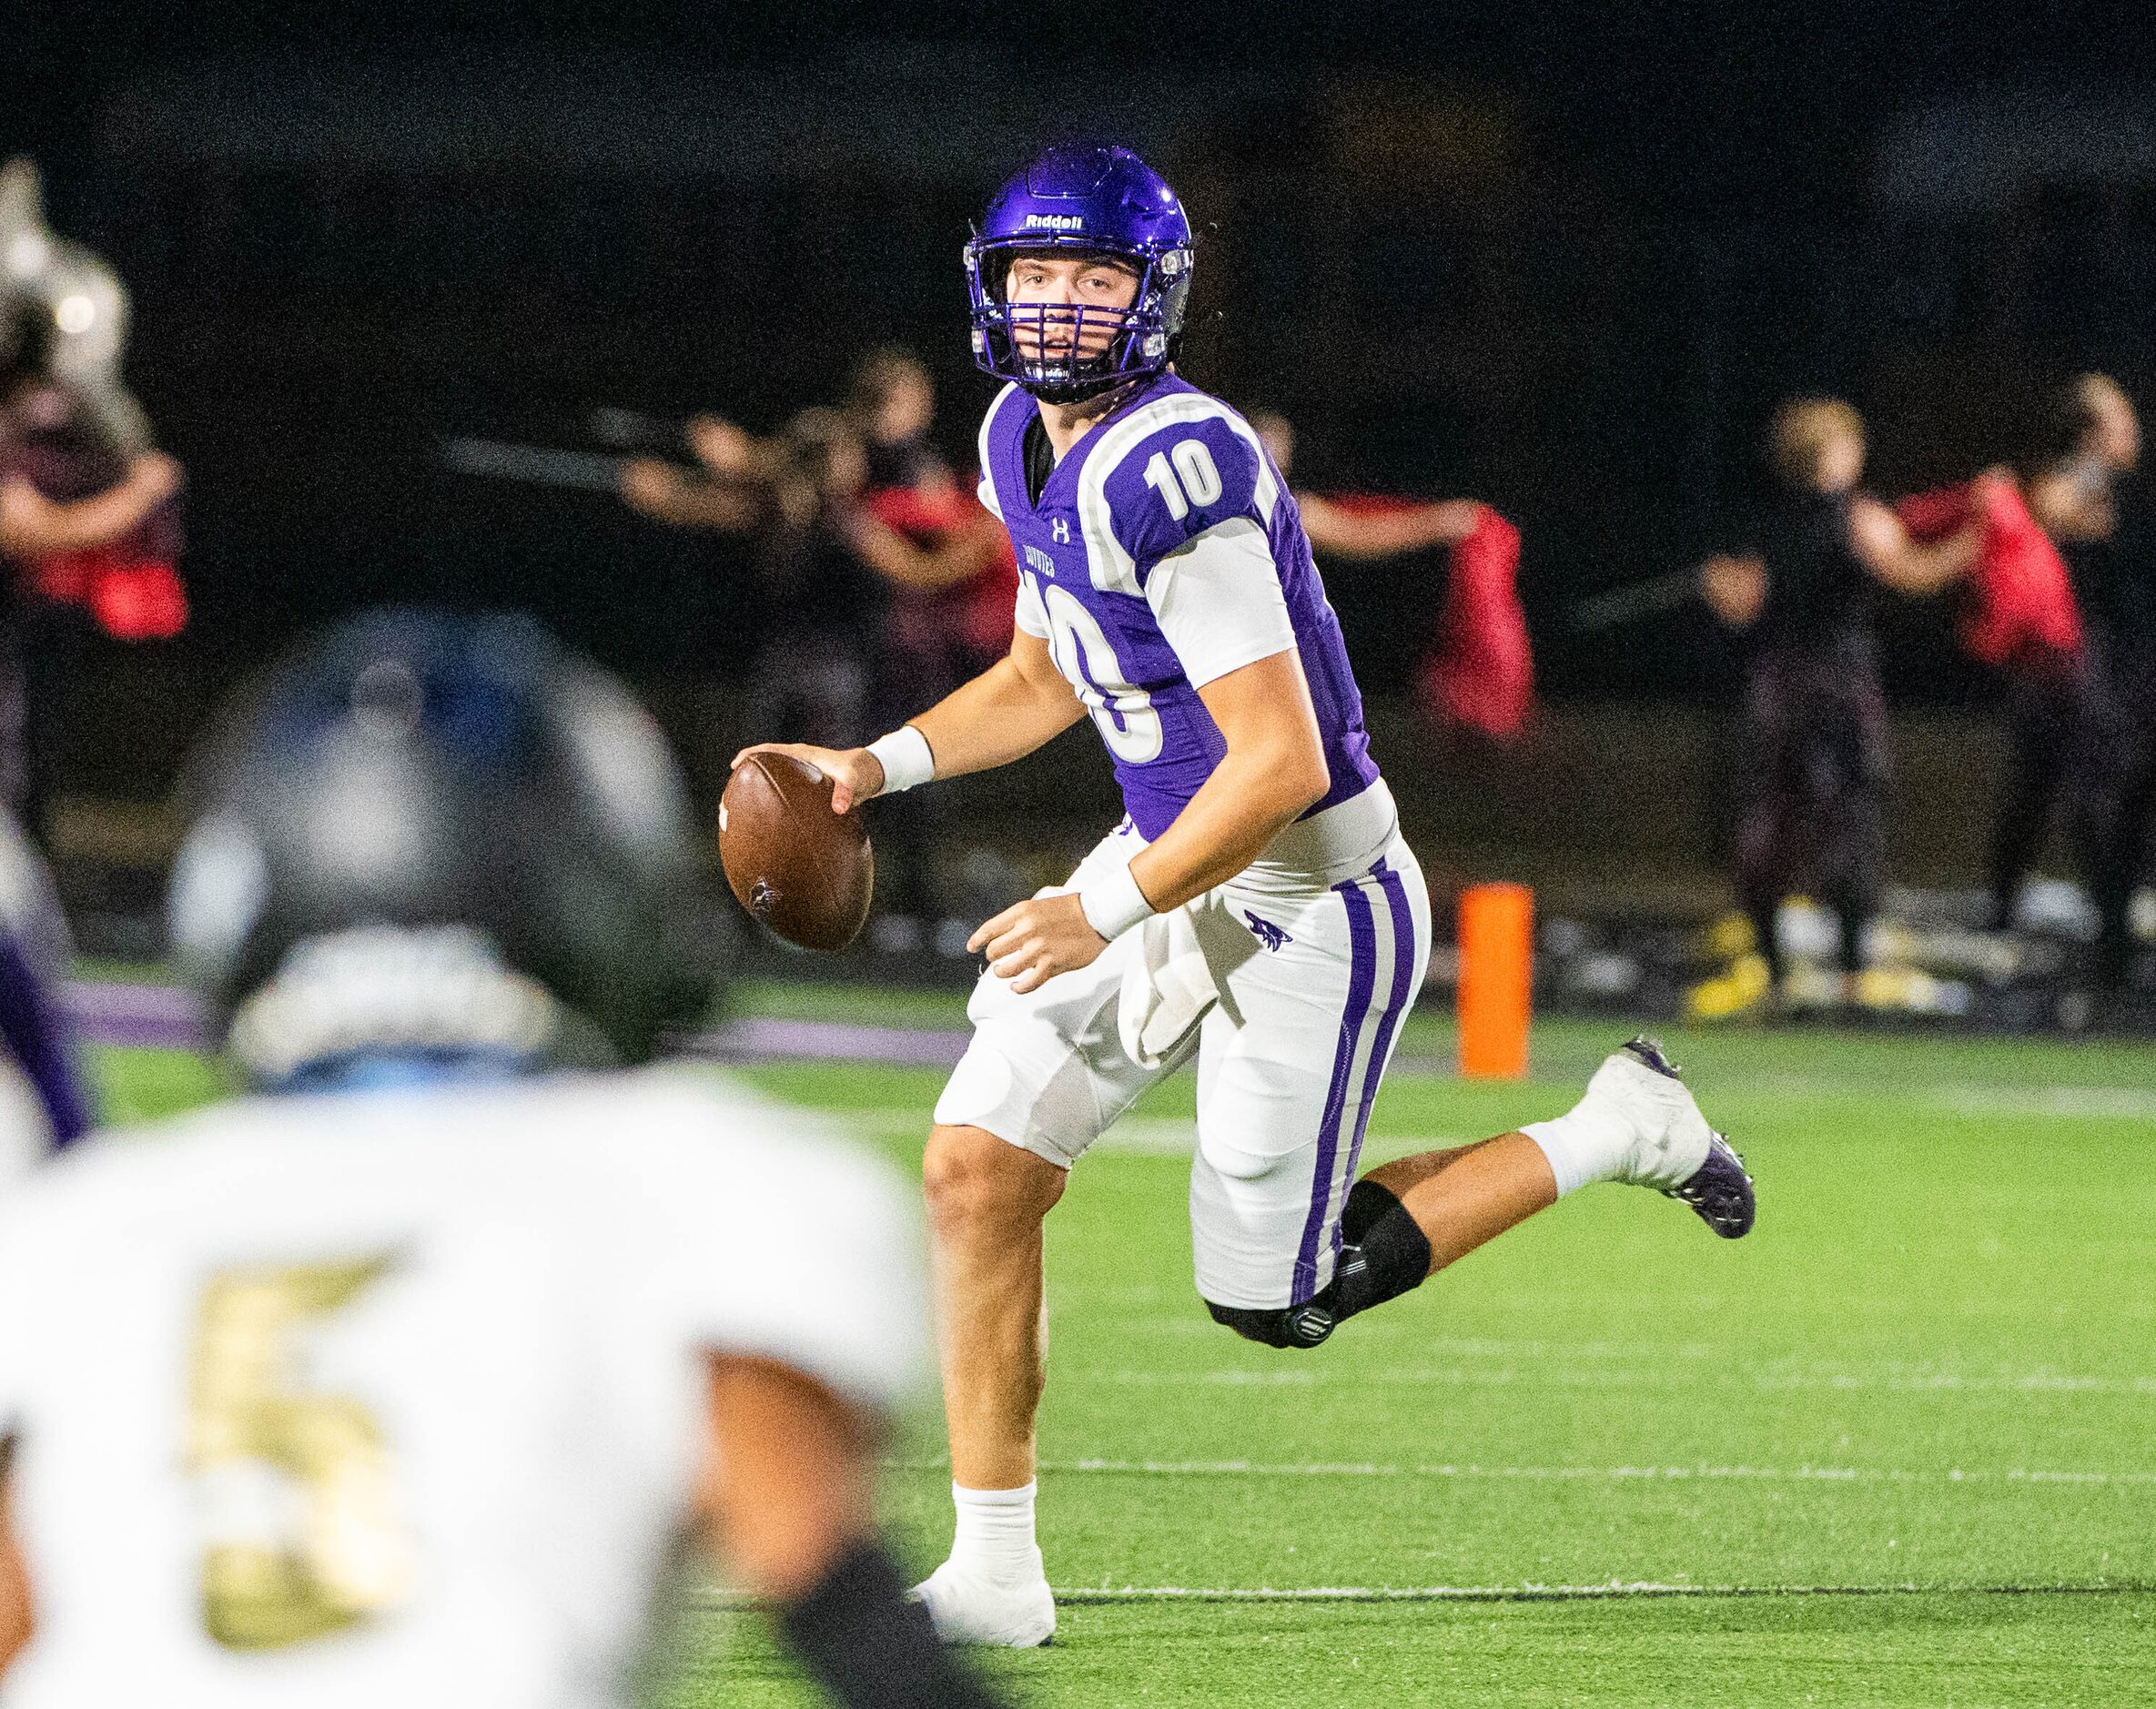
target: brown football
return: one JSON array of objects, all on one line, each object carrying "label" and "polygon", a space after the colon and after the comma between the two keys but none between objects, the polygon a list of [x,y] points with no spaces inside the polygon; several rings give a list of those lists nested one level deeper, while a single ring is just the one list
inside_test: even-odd
[{"label": "brown football", "polygon": [[744,909],[780,937],[800,946],[826,952],[843,949],[855,937],[866,918],[873,890],[874,865],[872,845],[857,812],[841,816],[831,810],[832,782],[814,768],[787,755],[768,752],[753,754],[733,772],[718,808],[720,854],[729,885]]}]

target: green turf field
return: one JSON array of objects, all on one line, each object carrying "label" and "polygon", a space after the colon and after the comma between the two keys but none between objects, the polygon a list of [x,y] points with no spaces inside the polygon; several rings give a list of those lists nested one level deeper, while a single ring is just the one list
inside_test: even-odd
[{"label": "green turf field", "polygon": [[[2156,1704],[2156,1049],[1803,1033],[1669,1037],[1710,1112],[1744,1149],[1761,1185],[1761,1225],[1744,1243],[1716,1242],[1686,1210],[1633,1188],[1592,1188],[1306,1355],[1244,1345],[1207,1320],[1190,1289],[1185,1213],[1189,1080],[1173,1082],[1080,1168],[1051,1225],[1052,1378],[1042,1425],[1044,1549],[1066,1604],[1053,1649],[994,1660],[1015,1696],[1031,1704]],[[1554,1023],[1538,1030],[1534,1082],[1499,1088],[1444,1077],[1442,1027],[1417,1022],[1377,1107],[1371,1157],[1478,1136],[1562,1110],[1618,1029]],[[751,1076],[779,1095],[832,1108],[866,1141],[910,1163],[941,1076],[932,1071],[790,1064]],[[676,1704],[804,1703],[757,1615],[716,1605],[697,1615]],[[938,1559],[949,1520],[936,1418],[925,1410],[896,1452],[888,1493],[900,1541],[923,1568]],[[949,1002],[764,989],[765,1011],[930,1026],[956,1018]],[[107,1057],[127,1107],[141,1111],[200,1094],[202,1077],[176,1058]]]}]

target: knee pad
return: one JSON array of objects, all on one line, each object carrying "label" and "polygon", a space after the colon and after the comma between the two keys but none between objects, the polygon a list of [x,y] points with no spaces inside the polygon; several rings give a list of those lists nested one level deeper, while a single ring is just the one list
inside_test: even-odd
[{"label": "knee pad", "polygon": [[1311,1300],[1287,1308],[1259,1309],[1227,1307],[1207,1300],[1207,1308],[1213,1320],[1248,1340],[1276,1348],[1303,1350],[1317,1347],[1331,1334],[1336,1321],[1331,1305],[1332,1289],[1330,1285]]},{"label": "knee pad", "polygon": [[1246,1182],[1262,1180],[1281,1164],[1281,1158],[1246,1150],[1231,1142],[1215,1138],[1199,1142],[1206,1161],[1220,1177],[1232,1181]]}]

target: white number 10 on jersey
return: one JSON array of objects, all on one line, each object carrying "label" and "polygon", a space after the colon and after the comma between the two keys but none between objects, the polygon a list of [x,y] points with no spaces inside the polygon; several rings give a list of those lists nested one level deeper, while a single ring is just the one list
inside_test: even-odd
[{"label": "white number 10 on jersey", "polygon": [[1209,448],[1198,439],[1179,440],[1169,452],[1157,452],[1147,461],[1143,480],[1159,493],[1173,520],[1183,521],[1193,507],[1208,506],[1219,500],[1224,488]]},{"label": "white number 10 on jersey", "polygon": [[1051,585],[1043,590],[1043,604],[1051,630],[1050,649],[1059,671],[1076,691],[1114,757],[1129,763],[1146,763],[1159,757],[1165,738],[1160,716],[1146,692],[1129,683],[1106,632],[1080,602],[1061,587]]}]

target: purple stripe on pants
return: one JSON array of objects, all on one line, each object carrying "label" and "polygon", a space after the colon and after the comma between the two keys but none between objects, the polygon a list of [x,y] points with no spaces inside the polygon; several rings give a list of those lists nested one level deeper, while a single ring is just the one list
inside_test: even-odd
[{"label": "purple stripe on pants", "polygon": [[[1349,1186],[1354,1182],[1371,1112],[1400,1020],[1406,1015],[1413,1001],[1412,981],[1416,956],[1415,926],[1404,886],[1398,874],[1380,865],[1378,873],[1392,917],[1394,963],[1389,1002],[1381,1016],[1355,1122],[1346,1174]],[[1341,1247],[1341,1234],[1336,1222],[1332,1234],[1332,1247],[1336,1259]]]},{"label": "purple stripe on pants", "polygon": [[1351,980],[1326,1102],[1321,1118],[1311,1205],[1301,1241],[1291,1282],[1291,1304],[1303,1304],[1315,1294],[1318,1249],[1332,1192],[1333,1171],[1350,1078],[1374,986],[1376,938],[1372,907],[1357,879],[1334,885],[1345,904],[1351,939]]}]

